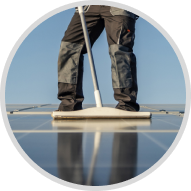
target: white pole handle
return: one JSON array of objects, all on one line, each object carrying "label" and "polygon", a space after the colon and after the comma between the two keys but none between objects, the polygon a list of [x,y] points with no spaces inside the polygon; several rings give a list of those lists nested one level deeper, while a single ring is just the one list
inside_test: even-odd
[{"label": "white pole handle", "polygon": [[97,78],[95,70],[94,62],[92,53],[91,48],[90,42],[89,35],[87,28],[86,22],[85,20],[84,11],[82,6],[79,6],[78,9],[80,16],[83,30],[84,34],[84,35],[86,46],[87,51],[89,60],[90,66],[92,77],[94,88],[94,92],[96,104],[97,107],[102,107],[102,103],[100,94],[98,86]]}]

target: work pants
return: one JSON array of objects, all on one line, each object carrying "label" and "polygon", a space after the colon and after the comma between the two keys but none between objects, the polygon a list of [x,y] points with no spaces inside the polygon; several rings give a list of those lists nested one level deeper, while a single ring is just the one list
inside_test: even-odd
[{"label": "work pants", "polygon": [[[136,15],[127,11],[117,8],[108,6],[96,5],[89,6],[86,6],[85,17],[89,34],[91,47],[105,28],[107,35],[107,39],[109,46],[109,52],[112,64],[111,68],[112,74],[112,84],[114,91],[114,98],[119,102],[116,108],[120,109],[136,111],[139,111],[139,106],[136,102],[137,96],[137,91],[136,58],[133,52],[133,48],[135,35],[135,29]],[[80,16],[78,12],[76,11],[66,31],[61,43],[58,61],[58,97],[61,101],[59,108],[59,110],[70,111],[82,109],[82,103],[84,99],[82,87],[83,71],[83,54],[87,53],[84,37]]]}]

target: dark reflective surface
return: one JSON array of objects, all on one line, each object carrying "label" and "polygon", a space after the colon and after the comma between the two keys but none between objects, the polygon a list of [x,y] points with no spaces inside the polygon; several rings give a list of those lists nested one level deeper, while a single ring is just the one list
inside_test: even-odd
[{"label": "dark reflective surface", "polygon": [[[126,134],[120,133],[115,133],[113,139],[111,159],[111,162],[109,166],[101,166],[97,165],[91,161],[90,166],[85,163],[83,167],[83,158],[82,137],[82,133],[58,133],[58,148],[57,157],[58,165],[57,163],[58,171],[58,177],[69,182],[85,185],[106,185],[113,184],[128,180],[132,178],[136,175],[137,157],[137,133]],[[97,180],[100,175],[103,179],[103,174],[105,176],[104,179],[108,181],[105,182]],[[97,156],[92,155],[95,151],[93,149],[92,154],[91,160],[96,160]],[[102,157],[107,157],[107,151],[104,155],[106,155]],[[94,172],[91,175],[91,169]],[[88,170],[88,173],[84,172]],[[89,157],[88,155],[84,157]]]},{"label": "dark reflective surface", "polygon": [[110,184],[113,184],[128,180],[134,177],[135,177],[136,173],[137,161],[137,133],[126,134],[120,133],[118,133],[114,135],[113,147],[112,151],[112,163],[111,167]]},{"label": "dark reflective surface", "polygon": [[58,136],[57,156],[57,158],[58,177],[69,182],[75,183],[78,184],[85,184],[84,175],[83,177],[82,152],[83,152],[82,145],[82,133],[59,133]]}]

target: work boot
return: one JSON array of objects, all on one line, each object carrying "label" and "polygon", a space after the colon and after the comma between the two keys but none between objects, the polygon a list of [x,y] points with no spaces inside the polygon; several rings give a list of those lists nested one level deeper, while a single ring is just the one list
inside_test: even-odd
[{"label": "work boot", "polygon": [[115,100],[119,102],[116,107],[118,109],[124,110],[127,111],[139,111],[140,107],[138,103],[136,103],[137,94],[136,96],[137,89],[136,88],[132,89],[134,88],[116,88],[118,89],[114,89],[114,96]]},{"label": "work boot", "polygon": [[136,111],[134,112],[139,111],[140,108],[139,105],[140,104],[134,103],[129,102],[131,103],[126,103],[122,102],[124,103],[118,103],[116,107],[116,109],[119,109],[127,111]]}]

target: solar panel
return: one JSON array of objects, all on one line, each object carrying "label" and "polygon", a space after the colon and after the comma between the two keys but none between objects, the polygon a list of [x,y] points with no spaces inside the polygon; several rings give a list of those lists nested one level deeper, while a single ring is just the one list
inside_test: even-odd
[{"label": "solar panel", "polygon": [[[76,184],[97,186],[115,184],[123,181],[127,181],[139,175],[147,170],[160,160],[170,147],[175,139],[180,128],[184,114],[185,105],[141,105],[141,111],[152,111],[152,119],[144,119],[140,120],[128,119],[109,119],[93,120],[89,119],[83,120],[78,120],[54,121],[50,115],[51,111],[57,109],[58,104],[34,104],[32,105],[7,105],[7,112],[10,125],[19,144],[29,157],[39,166],[47,172],[59,178]],[[91,107],[95,105],[84,105],[84,108]],[[109,105],[111,108],[115,105]]]}]

